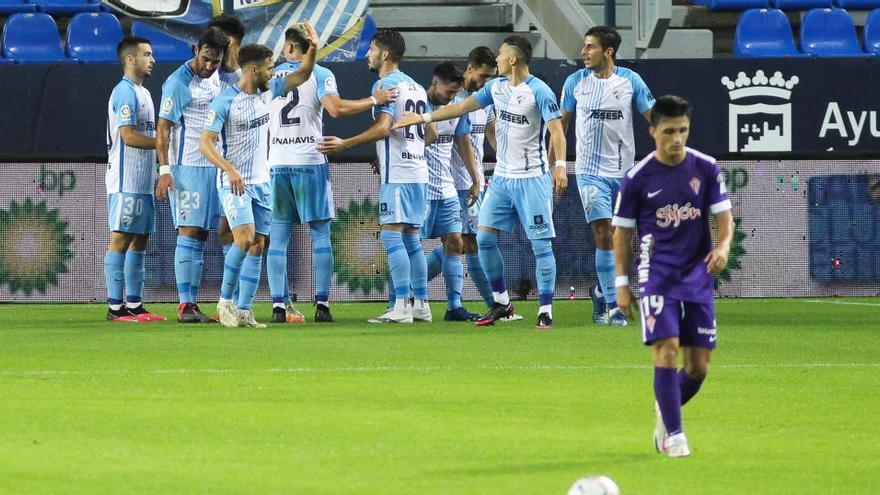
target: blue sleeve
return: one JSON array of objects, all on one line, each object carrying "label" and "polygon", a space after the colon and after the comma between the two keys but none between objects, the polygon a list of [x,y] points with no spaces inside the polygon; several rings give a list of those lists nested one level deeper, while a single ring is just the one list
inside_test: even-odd
[{"label": "blue sleeve", "polygon": [[579,77],[580,71],[578,71],[568,77],[565,82],[560,100],[560,106],[562,110],[567,113],[574,113],[576,109],[576,101],[574,97],[574,89],[581,78]]},{"label": "blue sleeve", "polygon": [[279,78],[274,78],[269,81],[269,90],[271,91],[273,98],[279,97],[285,95],[286,93],[285,89],[287,85],[287,80],[286,76]]},{"label": "blue sleeve", "polygon": [[219,133],[222,131],[228,116],[232,101],[232,97],[222,94],[212,101],[209,107],[209,111],[206,120],[204,130]]},{"label": "blue sleeve", "polygon": [[545,122],[560,118],[561,116],[555,96],[548,86],[540,80],[534,79],[530,85],[535,95],[536,103],[541,113],[542,117]]},{"label": "blue sleeve", "polygon": [[132,87],[120,83],[113,91],[111,97],[111,102],[116,121],[117,128],[124,126],[137,126],[137,112],[138,106],[137,97]]},{"label": "blue sleeve", "polygon": [[[394,113],[394,102],[390,101],[382,105],[375,106],[373,111],[374,117],[379,113],[387,113],[393,117]],[[383,88],[388,88],[396,85],[396,81],[394,81],[389,78],[384,78],[375,82],[371,90],[372,95],[380,86]]]},{"label": "blue sleeve", "polygon": [[454,131],[454,136],[458,137],[459,136],[468,135],[471,131],[471,126],[468,114],[465,114],[459,118],[456,127]]},{"label": "blue sleeve", "polygon": [[482,89],[472,95],[478,102],[480,106],[484,108],[494,103],[491,90],[492,86],[500,79],[496,78],[492,79],[485,84]]},{"label": "blue sleeve", "polygon": [[633,91],[633,101],[639,113],[644,113],[653,108],[656,101],[645,83],[639,75],[633,71],[629,71],[627,76],[632,85]]},{"label": "blue sleeve", "polygon": [[174,123],[180,123],[183,108],[190,102],[192,97],[190,89],[175,79],[168,79],[163,86],[159,117]]},{"label": "blue sleeve", "polygon": [[334,74],[327,68],[319,66],[315,66],[313,73],[316,80],[318,100],[329,94],[338,94],[337,83]]}]

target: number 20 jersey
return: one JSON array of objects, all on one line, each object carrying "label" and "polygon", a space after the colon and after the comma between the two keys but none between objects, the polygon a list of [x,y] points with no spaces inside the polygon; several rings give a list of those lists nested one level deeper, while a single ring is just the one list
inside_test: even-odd
[{"label": "number 20 jersey", "polygon": [[[424,124],[420,124],[392,130],[387,137],[376,143],[382,183],[428,183],[428,169],[425,155]],[[397,87],[398,95],[396,101],[375,107],[373,111],[374,119],[378,118],[380,113],[390,114],[393,122],[399,121],[405,112],[424,113],[427,107],[427,96],[424,88],[407,75],[399,71],[392,71],[373,85],[373,93],[381,84],[381,88]]]}]

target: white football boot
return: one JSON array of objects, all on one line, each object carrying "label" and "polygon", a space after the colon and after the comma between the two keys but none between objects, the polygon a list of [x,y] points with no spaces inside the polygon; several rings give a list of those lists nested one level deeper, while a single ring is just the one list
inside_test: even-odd
[{"label": "white football boot", "polygon": [[392,308],[387,310],[384,314],[376,318],[368,319],[368,323],[376,324],[399,323],[413,323],[413,313],[412,308],[407,304],[399,304],[401,305],[396,305]]},{"label": "white football boot", "polygon": [[654,407],[656,415],[655,428],[653,435],[653,437],[655,448],[658,453],[665,453],[666,451],[667,432],[658,403],[655,400]]},{"label": "white football boot", "polygon": [[237,308],[234,301],[229,300],[227,301],[220,301],[217,305],[217,310],[220,322],[224,327],[231,328],[238,327],[239,325]]},{"label": "white football boot", "polygon": [[238,321],[240,327],[257,328],[266,328],[267,325],[257,322],[253,313],[251,310],[238,310]]},{"label": "white football boot", "polygon": [[688,444],[684,432],[667,437],[664,447],[670,458],[686,457],[690,455]]},{"label": "white football boot", "polygon": [[415,300],[412,309],[412,316],[413,320],[428,322],[432,322],[433,319],[430,307],[426,300]]}]

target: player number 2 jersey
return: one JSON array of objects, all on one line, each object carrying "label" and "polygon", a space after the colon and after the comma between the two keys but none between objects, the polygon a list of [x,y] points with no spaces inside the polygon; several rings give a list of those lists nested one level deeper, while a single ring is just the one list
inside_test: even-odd
[{"label": "player number 2 jersey", "polygon": [[635,147],[633,132],[633,103],[640,114],[652,108],[655,100],[639,75],[630,69],[617,67],[608,79],[597,78],[589,69],[582,69],[567,77],[562,93],[561,106],[563,111],[574,114],[576,137],[576,173],[620,178],[634,165]]},{"label": "player number 2 jersey", "polygon": [[[272,100],[270,107],[269,142],[269,166],[286,165],[316,165],[326,163],[326,157],[316,150],[316,145],[323,137],[323,107],[320,101],[325,95],[337,93],[336,80],[331,71],[316,64],[309,80],[286,94]],[[276,78],[282,78],[299,67],[300,62],[285,62],[276,68]]]},{"label": "player number 2 jersey", "polygon": [[[494,112],[491,106],[470,112],[467,116],[471,128],[470,133],[473,153],[477,167],[477,173],[481,191],[484,187],[483,159],[486,126],[494,121]],[[456,190],[468,190],[471,185],[471,179],[460,154],[457,143],[454,143],[452,154],[452,171]],[[463,100],[471,95],[468,91],[462,88],[457,96]]]},{"label": "player number 2 jersey", "polygon": [[685,160],[677,166],[666,165],[657,160],[652,153],[631,169],[622,180],[613,221],[614,226],[638,229],[638,279],[640,296],[661,295],[684,301],[709,302],[713,296],[713,275],[708,272],[704,258],[711,251],[710,215],[731,209],[724,182],[724,176],[713,158],[687,147]]},{"label": "player number 2 jersey", "polygon": [[522,178],[539,176],[548,172],[546,153],[544,142],[545,123],[561,117],[553,92],[543,81],[531,75],[517,86],[512,86],[507,77],[502,77],[491,80],[479,91],[473,95],[483,108],[493,104],[495,115],[496,142],[497,146],[496,154],[497,162],[494,174],[503,177]]},{"label": "player number 2 jersey", "polygon": [[108,105],[107,146],[108,152],[108,168],[105,178],[106,189],[108,194],[121,192],[141,194],[152,194],[156,170],[156,154],[154,149],[142,149],[126,146],[121,136],[120,127],[131,126],[139,133],[151,137],[155,137],[155,116],[153,102],[149,91],[141,85],[137,85],[130,78],[124,77],[113,89]]},{"label": "player number 2 jersey", "polygon": [[[378,141],[376,145],[382,183],[428,183],[428,170],[425,156],[424,123],[392,130],[388,137]],[[407,75],[399,71],[392,71],[373,85],[372,93],[380,86],[384,89],[396,87],[399,95],[395,101],[374,108],[373,113],[374,119],[379,117],[379,113],[386,113],[392,116],[393,122],[399,121],[405,112],[423,114],[427,108],[427,97],[424,88]]]}]

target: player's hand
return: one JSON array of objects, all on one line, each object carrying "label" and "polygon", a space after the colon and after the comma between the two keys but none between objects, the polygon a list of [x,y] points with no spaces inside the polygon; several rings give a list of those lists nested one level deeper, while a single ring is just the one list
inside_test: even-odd
[{"label": "player's hand", "polygon": [[707,270],[708,272],[716,275],[722,272],[727,266],[728,262],[729,250],[722,247],[716,247],[703,259],[707,264]]},{"label": "player's hand", "polygon": [[230,184],[230,188],[233,194],[237,196],[243,196],[245,189],[245,182],[240,174],[237,170],[233,169],[227,172],[228,179]]},{"label": "player's hand", "polygon": [[345,151],[348,147],[343,139],[335,136],[325,136],[322,141],[317,143],[316,147],[318,151],[326,155],[338,153]]},{"label": "player's hand", "polygon": [[563,196],[568,186],[568,181],[566,167],[554,167],[552,177],[555,195],[558,198]]},{"label": "player's hand", "polygon": [[385,89],[382,88],[381,83],[375,91],[372,96],[375,97],[377,101],[380,106],[396,100],[398,96],[398,92],[396,87],[392,87]]},{"label": "player's hand", "polygon": [[159,176],[155,192],[155,195],[157,199],[164,201],[168,199],[168,191],[174,189],[173,179],[172,175],[168,174],[159,175]]},{"label": "player's hand", "polygon": [[628,320],[632,320],[634,313],[633,308],[634,304],[634,300],[628,286],[616,287],[617,305],[621,312],[626,318]]},{"label": "player's hand", "polygon": [[413,125],[417,125],[423,123],[422,115],[410,112],[404,112],[403,118],[398,121],[392,125],[392,130]]},{"label": "player's hand", "polygon": [[317,51],[320,47],[320,39],[315,29],[308,20],[303,20],[302,24],[306,29],[308,41],[314,46]]},{"label": "player's hand", "polygon": [[475,182],[471,186],[468,191],[468,203],[467,203],[469,207],[474,205],[478,199],[480,191],[479,184]]}]

